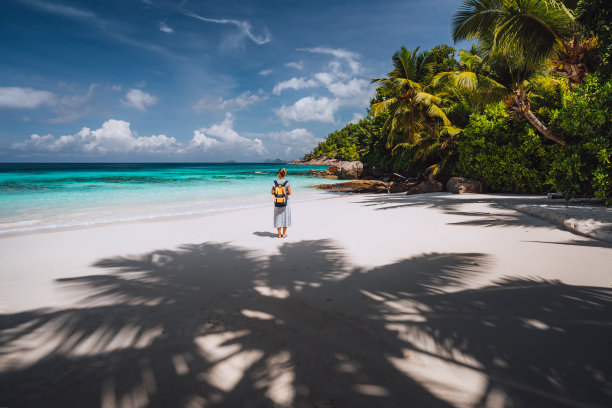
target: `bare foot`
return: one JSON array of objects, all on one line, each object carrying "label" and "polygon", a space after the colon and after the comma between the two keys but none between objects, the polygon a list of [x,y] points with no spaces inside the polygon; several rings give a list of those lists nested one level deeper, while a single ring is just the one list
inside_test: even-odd
[{"label": "bare foot", "polygon": [[282,237],[282,238],[286,238],[288,235],[287,234],[283,234]]}]

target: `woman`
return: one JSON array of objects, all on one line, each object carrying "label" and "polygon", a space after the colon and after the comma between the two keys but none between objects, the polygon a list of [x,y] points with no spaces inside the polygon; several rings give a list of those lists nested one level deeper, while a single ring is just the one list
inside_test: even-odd
[{"label": "woman", "polygon": [[[291,226],[291,210],[288,203],[288,199],[291,194],[291,188],[288,180],[284,180],[287,173],[286,168],[283,168],[278,171],[278,180],[275,181],[272,190],[272,194],[280,200],[275,199],[274,216],[274,226],[277,230],[279,238],[286,238],[287,236],[286,231],[287,227]],[[279,197],[276,190],[277,187],[284,187],[285,192],[284,199],[284,206],[278,206],[277,202],[283,203],[282,197]]]}]

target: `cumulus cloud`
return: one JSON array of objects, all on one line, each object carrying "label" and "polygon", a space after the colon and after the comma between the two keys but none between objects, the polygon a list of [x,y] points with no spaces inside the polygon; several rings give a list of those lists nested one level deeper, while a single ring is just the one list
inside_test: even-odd
[{"label": "cumulus cloud", "polygon": [[279,108],[274,110],[277,116],[286,124],[292,121],[298,122],[315,121],[330,123],[336,122],[334,116],[340,105],[338,99],[330,99],[326,97],[317,98],[309,96],[300,99],[292,105],[288,106],[283,105]]},{"label": "cumulus cloud", "polygon": [[231,113],[226,113],[225,119],[221,123],[215,124],[209,127],[195,130],[193,138],[184,151],[189,151],[200,150],[205,152],[213,150],[223,152],[239,151],[255,153],[261,156],[267,153],[262,140],[258,138],[251,139],[241,136],[233,129],[234,121],[233,117]]},{"label": "cumulus cloud", "polygon": [[227,113],[221,122],[194,130],[193,135],[186,143],[162,134],[147,136],[141,136],[131,129],[129,122],[113,119],[106,120],[100,128],[93,130],[88,127],[84,127],[76,133],[61,136],[32,134],[24,141],[12,144],[12,149],[29,155],[38,155],[53,154],[57,156],[90,157],[119,157],[130,155],[175,157],[181,159],[189,157],[210,160],[232,158],[254,159],[272,157],[294,158],[302,155],[323,140],[304,128],[273,131],[265,133],[247,133],[243,135],[236,131],[232,113]]},{"label": "cumulus cloud", "polygon": [[131,107],[137,109],[141,111],[146,111],[148,106],[149,107],[154,105],[158,102],[158,98],[140,90],[141,89],[132,89],[126,93],[125,98],[120,101],[126,106]]},{"label": "cumulus cloud", "polygon": [[227,99],[219,98],[216,100],[212,100],[209,98],[201,98],[192,108],[195,112],[199,113],[206,110],[224,110],[238,108],[244,108],[248,106],[268,99],[268,97],[264,94],[263,90],[259,90],[257,94],[255,94],[250,91],[246,91],[232,99]]},{"label": "cumulus cloud", "polygon": [[57,104],[58,100],[57,96],[51,92],[29,88],[11,87],[0,87],[0,108],[17,108],[32,109],[42,105],[53,105]]},{"label": "cumulus cloud", "polygon": [[286,89],[293,89],[297,90],[311,87],[315,87],[319,85],[318,82],[312,79],[307,79],[302,77],[300,78],[295,78],[295,77],[285,81],[283,81],[275,85],[272,92],[276,95],[280,95],[281,92]]},{"label": "cumulus cloud", "polygon": [[40,136],[36,134],[31,135],[29,139],[23,142],[19,142],[12,145],[12,149],[33,152],[82,153],[96,155],[102,155],[110,153],[128,153],[132,152],[153,153],[164,153],[178,150],[180,146],[176,139],[162,134],[150,136],[139,136],[130,129],[130,123],[120,120],[110,119],[104,123],[100,129],[92,130],[84,126],[77,134],[61,136],[57,138],[51,135]]},{"label": "cumulus cloud", "polygon": [[316,54],[330,55],[332,60],[327,63],[327,68],[308,77],[293,78],[277,83],[273,89],[273,94],[278,95],[285,89],[293,89],[297,90],[320,87],[326,88],[330,95],[322,98],[319,94],[301,98],[292,105],[283,105],[273,111],[286,124],[293,121],[298,122],[312,121],[327,122],[334,122],[336,113],[341,107],[348,106],[366,107],[368,103],[372,92],[370,81],[362,77],[362,70],[359,61],[360,55],[347,50],[321,47],[297,49],[299,50]]},{"label": "cumulus cloud", "polygon": [[271,74],[272,72],[273,74],[273,70],[271,69],[266,69],[261,71],[260,70],[259,75],[263,76],[267,76]]},{"label": "cumulus cloud", "polygon": [[159,30],[166,33],[171,34],[175,31],[164,22],[159,22]]},{"label": "cumulus cloud", "polygon": [[369,91],[370,82],[362,79],[355,78],[347,82],[333,82],[328,85],[328,89],[333,95],[337,97],[346,99],[358,97],[367,100],[370,90]]}]

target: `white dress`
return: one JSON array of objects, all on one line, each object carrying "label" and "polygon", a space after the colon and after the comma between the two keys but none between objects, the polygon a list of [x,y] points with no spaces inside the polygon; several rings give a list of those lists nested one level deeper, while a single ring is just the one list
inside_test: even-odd
[{"label": "white dress", "polygon": [[[287,206],[283,207],[274,207],[274,228],[291,227],[291,215],[290,200],[290,196],[287,196]],[[277,184],[281,184],[286,181],[287,181],[286,187],[288,188],[290,184],[287,180],[277,180]]]}]

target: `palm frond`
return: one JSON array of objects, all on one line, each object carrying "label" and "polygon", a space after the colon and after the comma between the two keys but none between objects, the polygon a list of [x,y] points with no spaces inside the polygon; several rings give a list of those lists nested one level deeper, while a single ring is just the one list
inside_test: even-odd
[{"label": "palm frond", "polygon": [[427,107],[435,104],[439,104],[443,101],[439,97],[425,92],[417,92],[414,97],[414,99],[415,103],[423,105]]},{"label": "palm frond", "polygon": [[459,11],[454,15],[452,23],[452,35],[455,42],[462,40],[475,39],[481,38],[484,34],[491,31],[496,25],[499,14],[501,12],[504,2],[503,0],[464,0],[463,4]]},{"label": "palm frond", "polygon": [[445,126],[449,126],[452,124],[446,115],[440,107],[432,103],[427,106],[426,107],[426,111],[427,115],[431,118],[435,118],[440,119]]},{"label": "palm frond", "polygon": [[559,7],[555,2],[538,0],[516,0],[514,1],[507,1],[499,14],[497,23],[494,29],[494,47],[503,52],[514,52],[518,51],[520,56],[525,59],[542,60],[550,56],[556,47],[563,47],[564,38],[571,38],[576,29],[572,16],[566,12],[565,8]]},{"label": "palm frond", "polygon": [[376,103],[371,106],[374,116],[378,116],[389,109],[392,105],[398,102],[398,98],[390,98],[383,101]]}]

